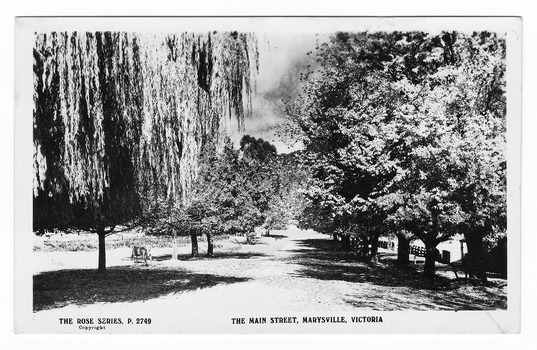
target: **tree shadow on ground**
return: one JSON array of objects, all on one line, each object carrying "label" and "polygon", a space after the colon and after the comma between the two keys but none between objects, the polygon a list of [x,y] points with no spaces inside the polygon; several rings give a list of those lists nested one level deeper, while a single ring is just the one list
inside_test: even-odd
[{"label": "tree shadow on ground", "polygon": [[462,310],[505,309],[507,304],[506,294],[499,291],[505,286],[494,282],[488,287],[481,286],[477,287],[462,286],[454,279],[447,278],[443,275],[438,275],[433,279],[423,279],[423,263],[415,264],[411,263],[405,266],[399,266],[393,258],[393,253],[378,252],[379,259],[377,263],[359,261],[352,253],[340,250],[339,243],[330,240],[309,239],[296,242],[300,248],[293,251],[295,254],[291,262],[303,267],[291,275],[302,278],[312,278],[327,281],[342,281],[354,283],[365,283],[373,285],[377,293],[365,295],[348,295],[344,301],[359,308],[368,308],[378,310],[400,310],[404,309],[425,310],[437,309]]},{"label": "tree shadow on ground", "polygon": [[[333,280],[370,282],[380,286],[403,287],[409,287],[419,289],[455,289],[460,285],[455,278],[445,277],[452,271],[447,265],[437,266],[436,272],[446,272],[446,274],[437,274],[433,280],[423,279],[423,260],[416,263],[411,262],[406,265],[399,265],[394,258],[394,252],[378,252],[378,262],[363,262],[353,253],[341,250],[338,243],[331,240],[308,239],[299,241],[297,245],[304,248],[290,251],[298,254],[294,256],[298,258],[298,264],[305,268],[298,272],[305,277],[309,277],[324,280]],[[498,282],[490,281],[490,287],[499,287]]]},{"label": "tree shadow on ground", "polygon": [[382,311],[411,310],[450,310],[454,311],[469,310],[494,310],[507,308],[507,300],[505,296],[476,287],[470,290],[463,287],[451,290],[417,290],[409,288],[404,288],[397,291],[397,293],[382,291],[365,296],[361,295],[347,295],[344,299],[345,302],[358,308],[364,308]]},{"label": "tree shadow on ground", "polygon": [[[215,252],[212,256],[208,256],[205,254],[201,254],[197,257],[192,257],[191,254],[178,254],[178,260],[183,261],[190,261],[208,259],[249,259],[253,258],[266,257],[266,254],[261,253],[247,252]],[[166,255],[153,256],[153,260],[161,262],[162,261],[171,260],[172,256],[171,254],[164,254]]]},{"label": "tree shadow on ground", "polygon": [[33,312],[62,307],[72,304],[83,305],[101,302],[131,302],[148,300],[172,293],[176,293],[203,288],[207,288],[222,284],[227,284],[245,282],[249,278],[228,277],[209,274],[196,274],[180,268],[171,268],[153,267],[141,268],[137,266],[110,267],[105,273],[100,273],[96,270],[80,269],[54,271],[41,273],[33,277]]},{"label": "tree shadow on ground", "polygon": [[328,240],[308,239],[306,240],[298,241],[297,245],[305,248],[291,251],[298,254],[298,264],[304,267],[297,272],[297,276],[325,280],[339,280],[349,282],[366,282],[381,286],[400,287],[409,287],[417,289],[440,289],[448,287],[453,281],[442,276],[438,276],[431,280],[425,280],[417,266],[398,266],[394,261],[385,258],[390,254],[378,252],[378,263],[359,261],[357,256],[347,251],[343,251],[338,248],[339,243]]},{"label": "tree shadow on ground", "polygon": [[212,257],[208,257],[206,258],[219,259],[246,259],[257,258],[266,257],[267,255],[262,253],[248,252],[215,252]]},{"label": "tree shadow on ground", "polygon": [[262,236],[268,238],[272,238],[276,240],[277,240],[285,238],[288,238],[288,236],[279,234],[271,234],[267,236],[266,235]]}]

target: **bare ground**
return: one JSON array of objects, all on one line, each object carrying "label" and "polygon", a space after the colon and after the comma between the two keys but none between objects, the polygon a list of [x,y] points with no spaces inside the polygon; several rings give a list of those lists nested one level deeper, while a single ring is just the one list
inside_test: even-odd
[{"label": "bare ground", "polygon": [[171,308],[202,313],[216,310],[239,312],[251,312],[281,310],[290,311],[327,310],[333,311],[370,310],[482,310],[507,309],[506,280],[492,279],[489,287],[460,285],[454,278],[454,274],[445,267],[438,265],[438,277],[431,282],[422,279],[423,260],[404,268],[395,266],[395,252],[381,250],[379,262],[367,263],[356,261],[351,254],[340,251],[328,237],[314,232],[292,228],[286,231],[276,231],[269,237],[258,237],[254,245],[245,244],[243,237],[230,237],[216,242],[214,258],[204,257],[204,242],[200,242],[200,258],[189,259],[190,246],[185,243],[179,247],[179,260],[171,260],[171,248],[153,248],[154,259],[148,266],[130,261],[130,250],[127,246],[107,250],[107,273],[101,274],[96,271],[97,251],[82,252],[34,251],[34,313],[61,308],[101,309],[114,310],[135,303],[138,308],[159,309]]}]

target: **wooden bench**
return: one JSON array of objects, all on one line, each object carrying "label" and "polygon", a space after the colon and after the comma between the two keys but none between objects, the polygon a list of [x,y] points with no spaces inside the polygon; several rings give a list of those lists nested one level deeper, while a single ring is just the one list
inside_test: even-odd
[{"label": "wooden bench", "polygon": [[132,251],[131,258],[134,262],[135,263],[141,260],[145,262],[146,266],[148,265],[147,260],[148,260],[152,261],[152,257],[151,254],[150,249],[145,247],[139,246],[133,246]]}]

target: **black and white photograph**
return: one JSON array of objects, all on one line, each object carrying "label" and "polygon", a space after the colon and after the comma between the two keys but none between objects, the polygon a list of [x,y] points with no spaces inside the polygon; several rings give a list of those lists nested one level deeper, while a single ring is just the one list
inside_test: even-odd
[{"label": "black and white photograph", "polygon": [[264,333],[518,333],[520,326],[520,231],[521,18],[246,17],[222,18],[17,18],[16,85],[15,328],[20,333]]}]

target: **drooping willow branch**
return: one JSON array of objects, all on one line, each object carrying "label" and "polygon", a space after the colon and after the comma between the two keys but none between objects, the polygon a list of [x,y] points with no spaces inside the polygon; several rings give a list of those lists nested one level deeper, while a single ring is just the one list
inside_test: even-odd
[{"label": "drooping willow branch", "polygon": [[34,53],[34,199],[34,207],[57,206],[56,214],[69,207],[65,212],[72,215],[64,221],[80,220],[73,217],[80,212],[85,212],[84,226],[93,222],[110,226],[135,217],[143,201],[176,203],[183,201],[196,175],[199,152],[206,143],[213,143],[220,148],[233,123],[242,128],[244,118],[251,110],[251,96],[258,67],[257,43],[254,34],[229,32],[158,34],[112,32],[53,32],[36,34]]}]

